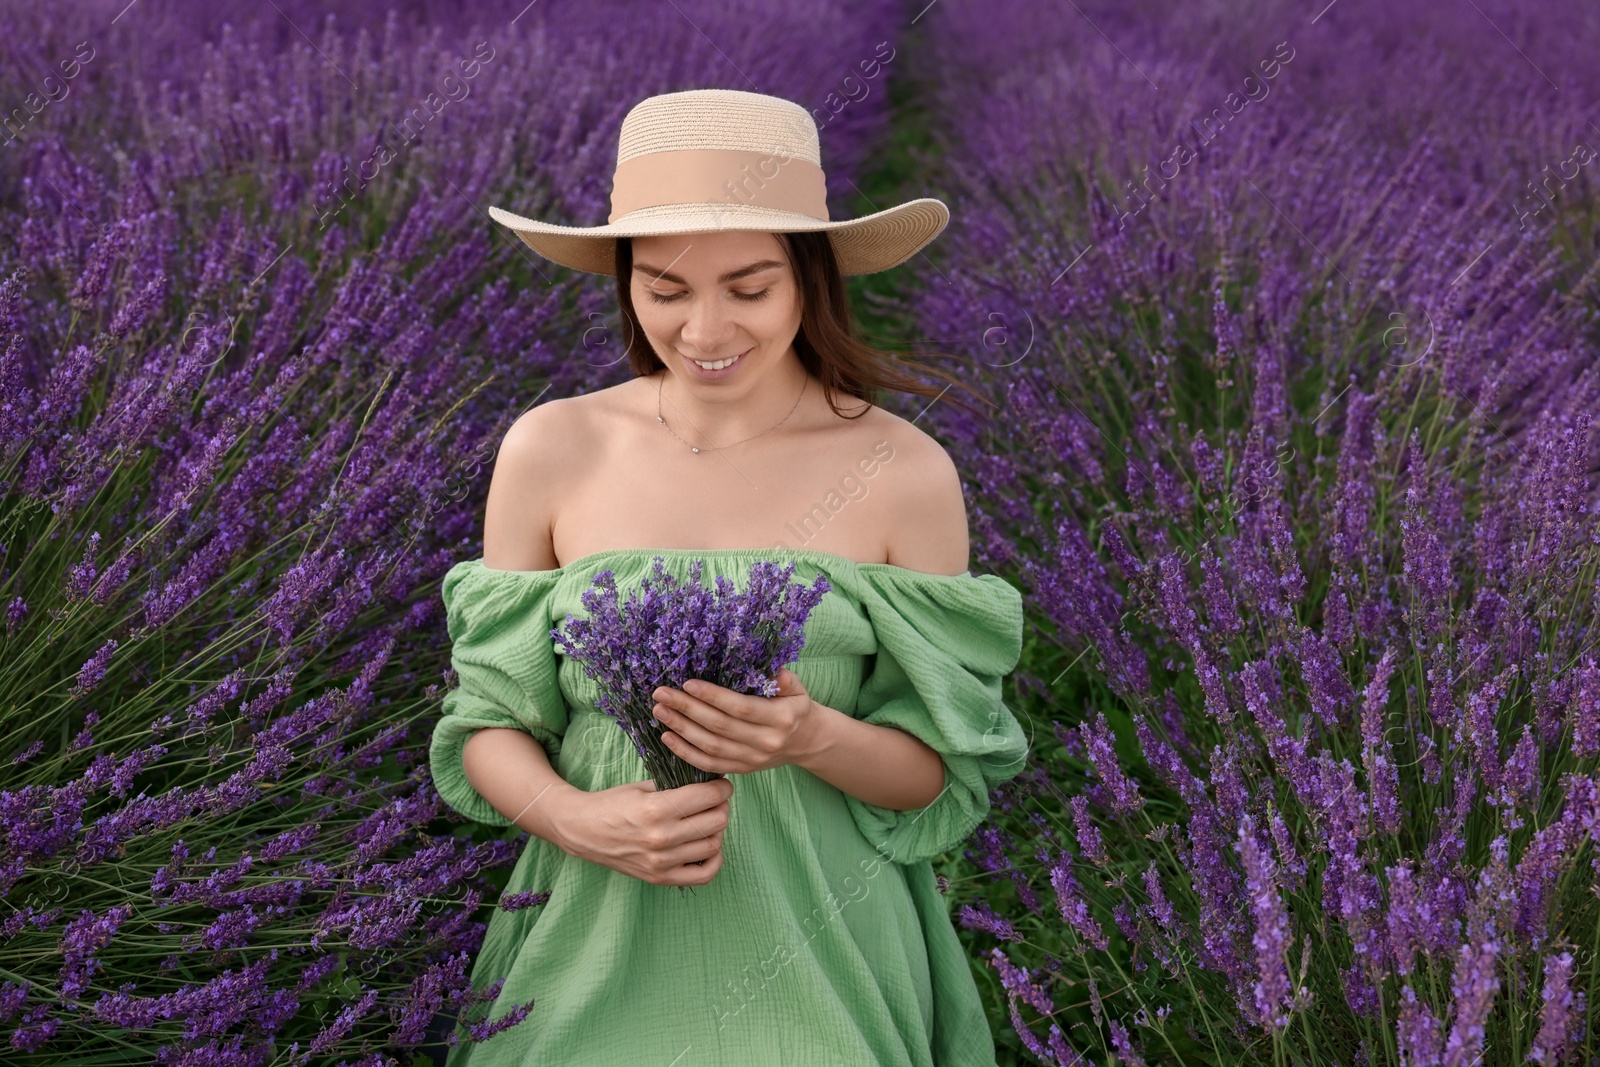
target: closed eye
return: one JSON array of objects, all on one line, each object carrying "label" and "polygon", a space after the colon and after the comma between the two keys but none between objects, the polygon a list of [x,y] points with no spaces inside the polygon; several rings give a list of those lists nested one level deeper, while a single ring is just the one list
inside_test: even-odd
[{"label": "closed eye", "polygon": [[[663,296],[655,291],[646,289],[652,302],[660,304],[674,303],[686,295],[681,292],[668,296]],[[758,301],[766,297],[771,291],[771,286],[755,293],[747,294],[736,291],[732,294],[737,299],[748,302]]]}]

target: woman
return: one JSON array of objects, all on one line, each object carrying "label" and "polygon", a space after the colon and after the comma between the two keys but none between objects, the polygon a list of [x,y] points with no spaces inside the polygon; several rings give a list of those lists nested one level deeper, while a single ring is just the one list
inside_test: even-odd
[{"label": "woman", "polygon": [[[442,587],[459,686],[449,692],[429,753],[440,796],[466,817],[532,834],[506,892],[548,892],[545,904],[493,914],[472,977],[478,989],[503,980],[490,1020],[533,1002],[525,1019],[480,1043],[463,1040],[446,1065],[857,1064],[954,1067],[995,1064],[992,1034],[929,861],[967,838],[987,811],[989,791],[1021,770],[1027,744],[999,689],[1021,652],[1021,596],[998,576],[971,574],[960,480],[942,446],[906,421],[864,401],[874,387],[935,391],[893,371],[851,335],[841,276],[900,264],[938,234],[949,217],[938,200],[918,200],[859,220],[828,222],[815,125],[799,105],[762,94],[700,89],[645,99],[623,121],[608,225],[582,230],[491,211],[539,253],[567,266],[616,276],[635,378],[620,386],[535,406],[507,432],[488,493],[483,557],[455,565]],[[796,581],[826,574],[832,587],[807,621],[805,648],[772,699],[709,686],[655,692],[666,743],[688,762],[725,778],[656,792],[629,738],[596,707],[594,683],[555,650],[549,629],[583,610],[580,596],[602,569],[624,590],[642,580],[658,556],[680,576],[699,558],[705,584],[724,574],[741,586],[755,560],[794,561]]]}]

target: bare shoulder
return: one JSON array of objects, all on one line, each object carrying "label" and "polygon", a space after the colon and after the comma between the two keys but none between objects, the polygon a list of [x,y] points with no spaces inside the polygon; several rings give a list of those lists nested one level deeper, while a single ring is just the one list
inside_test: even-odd
[{"label": "bare shoulder", "polygon": [[545,401],[522,413],[507,430],[497,452],[486,503],[484,531],[484,564],[490,568],[508,570],[549,570],[557,567],[551,535],[557,502],[561,499],[563,479],[572,470],[585,435],[579,432],[587,412],[580,396]]},{"label": "bare shoulder", "polygon": [[891,477],[878,480],[887,493],[889,563],[908,569],[955,576],[969,569],[970,546],[965,503],[959,471],[943,444],[910,421],[877,406],[862,421],[872,420],[872,425],[863,427],[876,445]]}]

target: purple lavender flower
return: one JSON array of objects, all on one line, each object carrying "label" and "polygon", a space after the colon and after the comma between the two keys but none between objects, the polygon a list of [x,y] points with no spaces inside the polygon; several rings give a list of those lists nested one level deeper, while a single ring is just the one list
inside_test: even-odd
[{"label": "purple lavender flower", "polygon": [[18,983],[8,979],[0,982],[0,1023],[8,1022],[21,1011],[27,1000],[32,983],[25,979]]},{"label": "purple lavender flower", "polygon": [[1487,789],[1491,795],[1498,795],[1502,787],[1502,768],[1499,751],[1499,740],[1494,721],[1512,676],[1518,671],[1514,663],[1498,676],[1470,695],[1466,711],[1462,718],[1462,732],[1470,743],[1475,763]]},{"label": "purple lavender flower", "polygon": [[1286,969],[1286,952],[1292,938],[1288,914],[1279,892],[1275,867],[1271,852],[1258,841],[1253,817],[1246,813],[1240,820],[1238,840],[1235,847],[1241,857],[1255,930],[1253,938],[1257,976],[1253,991],[1255,1017],[1268,1031],[1281,1031],[1290,1024],[1290,984]]},{"label": "purple lavender flower", "polygon": [[1393,760],[1393,746],[1387,739],[1384,727],[1384,708],[1388,698],[1388,685],[1395,666],[1395,648],[1387,648],[1373,669],[1371,680],[1364,691],[1361,718],[1364,762],[1371,794],[1372,811],[1377,822],[1386,834],[1399,834],[1401,827],[1398,774]]},{"label": "purple lavender flower", "polygon": [[1080,851],[1089,862],[1098,866],[1104,866],[1108,861],[1102,836],[1099,830],[1093,823],[1087,798],[1080,794],[1072,797],[1070,803],[1076,835]]},{"label": "purple lavender flower", "polygon": [[1239,904],[1245,888],[1237,870],[1226,858],[1231,842],[1221,814],[1210,804],[1193,812],[1178,846],[1178,856],[1187,869],[1199,899],[1196,950],[1203,965],[1224,974],[1235,987],[1244,985],[1253,967],[1244,942],[1248,933],[1246,920]]},{"label": "purple lavender flower", "polygon": [[1426,1004],[1418,1000],[1410,985],[1402,985],[1400,1017],[1397,1022],[1397,1043],[1403,1067],[1440,1067],[1442,1060],[1442,1039],[1439,1022]]},{"label": "purple lavender flower", "polygon": [[311,1056],[325,1055],[336,1046],[341,1039],[351,1032],[356,1022],[370,1013],[377,1003],[379,993],[375,990],[367,990],[355,1001],[347,1005],[315,1038],[308,1047],[307,1054]]},{"label": "purple lavender flower", "polygon": [[70,691],[71,696],[81,696],[93,690],[103,679],[109,666],[112,656],[118,646],[116,639],[108,639],[81,668],[75,685]]},{"label": "purple lavender flower", "polygon": [[1539,1033],[1527,1058],[1547,1067],[1552,1067],[1565,1061],[1569,1051],[1577,1048],[1585,1033],[1586,994],[1571,989],[1574,961],[1570,950],[1546,957]]},{"label": "purple lavender flower", "polygon": [[1305,743],[1291,734],[1279,709],[1274,706],[1279,691],[1269,665],[1261,660],[1244,664],[1240,671],[1243,684],[1245,705],[1267,740],[1267,747],[1280,773],[1287,777],[1297,796],[1305,804],[1315,804],[1315,789],[1311,764],[1307,757]]},{"label": "purple lavender flower", "polygon": [[[1129,700],[1152,692],[1146,653],[1132,638],[1123,624],[1123,597],[1113,589],[1106,567],[1096,556],[1083,530],[1075,523],[1063,519],[1055,531],[1057,542],[1053,560],[1047,565],[1025,558],[1021,564],[1033,587],[1035,602],[1060,628],[1063,635],[1088,641],[1098,651],[1106,679],[1113,692]],[[1109,549],[1121,543],[1114,529],[1108,528],[1104,535]]]},{"label": "purple lavender flower", "polygon": [[1087,943],[1104,952],[1108,942],[1100,923],[1095,919],[1072,871],[1073,857],[1070,852],[1061,849],[1058,859],[1052,861],[1047,851],[1041,848],[1040,859],[1048,867],[1051,886],[1055,890],[1060,915]]},{"label": "purple lavender flower", "polygon": [[1306,681],[1313,711],[1327,729],[1335,729],[1340,725],[1345,711],[1356,697],[1336,650],[1322,638],[1308,628],[1302,628],[1295,648],[1302,674]]},{"label": "purple lavender flower", "polygon": [[1442,1067],[1464,1067],[1479,1062],[1483,1049],[1485,1023],[1499,987],[1498,966],[1501,943],[1491,936],[1480,941],[1463,943],[1457,954],[1451,985],[1454,1003],[1451,1027],[1443,1049]]},{"label": "purple lavender flower", "polygon": [[1229,637],[1237,634],[1243,629],[1236,602],[1229,584],[1224,574],[1222,561],[1208,543],[1203,550],[1201,564],[1203,575],[1202,594],[1206,604],[1208,624],[1211,630],[1224,637]]},{"label": "purple lavender flower", "polygon": [[1079,1053],[1069,1047],[1058,1025],[1050,1023],[1046,1039],[1040,1040],[1020,1017],[1019,1002],[1027,1004],[1046,1017],[1055,1014],[1055,1005],[1048,993],[1029,968],[1016,966],[998,946],[990,951],[989,962],[998,972],[1007,998],[1008,1012],[1013,1026],[1026,1047],[1043,1061],[1063,1067],[1077,1067],[1086,1063]]},{"label": "purple lavender flower", "polygon": [[1418,887],[1414,879],[1410,859],[1387,869],[1389,877],[1389,903],[1387,917],[1388,952],[1395,965],[1396,972],[1404,978],[1411,974],[1417,952],[1425,947],[1420,929],[1423,922],[1421,911],[1424,907]]},{"label": "purple lavender flower", "polygon": [[1086,718],[1078,727],[1077,733],[1085,748],[1086,756],[1105,788],[1104,796],[1112,816],[1120,816],[1139,810],[1144,803],[1135,781],[1122,770],[1114,748],[1115,739],[1103,712],[1097,712],[1094,719]]},{"label": "purple lavender flower", "polygon": [[982,930],[1003,941],[1018,941],[1023,940],[1011,921],[994,913],[987,904],[980,900],[974,903],[962,905],[958,913],[958,921],[964,928]]},{"label": "purple lavender flower", "polygon": [[1108,1021],[1108,1026],[1111,1034],[1112,1046],[1124,1067],[1145,1067],[1145,1062],[1133,1047],[1127,1029],[1118,1021],[1114,1019]]},{"label": "purple lavender flower", "polygon": [[1029,969],[1013,964],[1004,951],[997,947],[990,950],[989,960],[1000,975],[1003,987],[1009,995],[1028,1004],[1043,1014],[1052,1014],[1056,1007],[1044,987],[1035,978]]},{"label": "purple lavender flower", "polygon": [[10,1043],[13,1048],[27,1052],[35,1052],[44,1047],[56,1034],[60,1027],[60,1020],[52,1017],[51,1005],[41,1004],[24,1014],[19,1021],[23,1023],[12,1032]]},{"label": "purple lavender flower", "polygon": [[1226,746],[1218,745],[1213,748],[1210,770],[1210,777],[1216,808],[1223,816],[1228,825],[1236,827],[1238,816],[1250,809],[1251,795],[1241,767],[1242,760],[1237,742],[1231,742]]},{"label": "purple lavender flower", "polygon": [[484,1043],[496,1034],[512,1027],[524,1020],[533,1007],[533,1000],[521,1005],[515,1005],[498,1017],[490,1021],[475,1023],[469,1026],[473,1042]]},{"label": "purple lavender flower", "polygon": [[498,903],[499,908],[506,911],[515,911],[547,903],[551,894],[547,891],[522,891],[502,895]]},{"label": "purple lavender flower", "polygon": [[1226,697],[1222,674],[1200,636],[1197,616],[1189,602],[1188,584],[1185,577],[1182,563],[1174,553],[1167,553],[1159,562],[1161,604],[1169,627],[1193,658],[1196,674],[1205,695],[1207,711],[1221,723],[1230,722],[1235,714]]},{"label": "purple lavender flower", "polygon": [[1449,555],[1444,547],[1439,531],[1430,519],[1428,472],[1420,441],[1420,433],[1413,430],[1410,446],[1408,470],[1413,482],[1405,494],[1405,513],[1401,520],[1404,549],[1403,576],[1417,596],[1420,612],[1415,619],[1419,633],[1431,638],[1443,625],[1449,598],[1454,586]]},{"label": "purple lavender flower", "polygon": [[1520,807],[1535,811],[1538,805],[1540,750],[1533,723],[1524,723],[1523,733],[1503,767],[1501,801],[1502,806],[1509,808]]},{"label": "purple lavender flower", "polygon": [[1277,858],[1280,874],[1286,887],[1297,890],[1303,884],[1307,868],[1305,860],[1301,858],[1295,844],[1294,836],[1287,826],[1281,814],[1275,810],[1270,813],[1269,821],[1270,829],[1277,852]]},{"label": "purple lavender flower", "polygon": [[1580,670],[1573,698],[1569,706],[1569,717],[1572,739],[1571,743],[1574,754],[1586,760],[1600,754],[1600,670],[1591,656]]},{"label": "purple lavender flower", "polygon": [[1372,968],[1364,961],[1359,961],[1347,967],[1338,967],[1338,973],[1350,1011],[1357,1017],[1372,1018],[1380,1012],[1380,994],[1374,983],[1371,972]]},{"label": "purple lavender flower", "polygon": [[1175,940],[1183,936],[1184,928],[1163,888],[1155,862],[1153,860],[1142,874],[1149,903],[1142,908],[1156,923],[1161,930]]}]

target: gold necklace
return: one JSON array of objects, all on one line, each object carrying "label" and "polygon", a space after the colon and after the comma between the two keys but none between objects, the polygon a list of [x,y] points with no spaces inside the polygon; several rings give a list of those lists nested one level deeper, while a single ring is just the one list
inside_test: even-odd
[{"label": "gold necklace", "polygon": [[[767,430],[724,446],[713,446],[717,451],[755,438],[770,432],[789,418],[797,408],[809,382],[809,375],[807,375],[802,385],[802,389],[789,413]],[[658,387],[658,406],[657,421],[663,425],[675,437],[690,447],[691,452],[697,454],[703,451],[698,447],[690,445],[679,436],[666,423],[662,414],[661,396],[666,376],[664,374]]]}]

